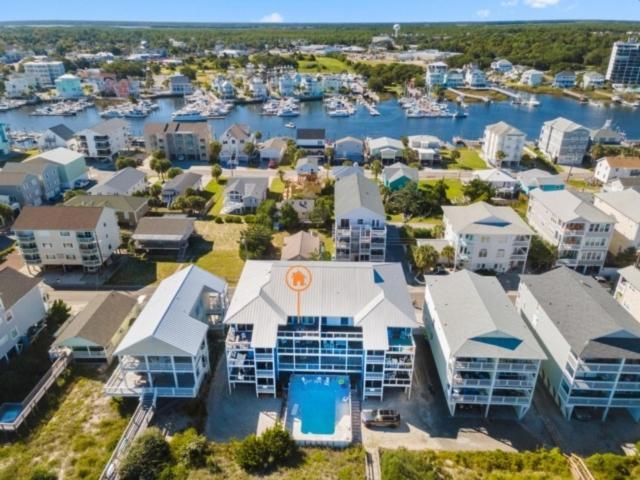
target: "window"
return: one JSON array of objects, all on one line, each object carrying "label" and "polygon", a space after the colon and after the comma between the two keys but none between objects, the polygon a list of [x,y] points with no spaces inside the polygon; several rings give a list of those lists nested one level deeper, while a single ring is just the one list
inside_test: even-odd
[{"label": "window", "polygon": [[479,257],[482,258],[486,258],[488,254],[487,249],[483,248],[484,249],[480,249],[479,253]]},{"label": "window", "polygon": [[19,332],[17,328],[18,327],[14,327],[10,332],[11,339],[15,339],[19,336]]},{"label": "window", "polygon": [[66,248],[73,248],[73,244],[71,243],[63,243],[63,247]]},{"label": "window", "polygon": [[62,231],[58,234],[62,237],[68,237],[70,236],[70,232],[68,231]]},{"label": "window", "polygon": [[503,258],[505,255],[505,250],[503,249],[499,249],[497,252],[497,258]]}]

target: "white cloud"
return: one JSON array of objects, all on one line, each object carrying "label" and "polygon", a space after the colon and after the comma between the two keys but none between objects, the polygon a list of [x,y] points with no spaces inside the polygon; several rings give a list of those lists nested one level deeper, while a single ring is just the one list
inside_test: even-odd
[{"label": "white cloud", "polygon": [[524,4],[534,8],[544,8],[558,4],[561,0],[524,0]]},{"label": "white cloud", "polygon": [[489,17],[490,13],[490,10],[488,9],[482,9],[477,11],[476,10],[476,15],[481,18],[485,18]]},{"label": "white cloud", "polygon": [[504,7],[514,7],[518,5],[518,0],[505,0],[501,2],[501,6]]},{"label": "white cloud", "polygon": [[277,12],[273,12],[262,17],[259,21],[261,23],[280,23],[284,22],[284,18],[281,14]]}]

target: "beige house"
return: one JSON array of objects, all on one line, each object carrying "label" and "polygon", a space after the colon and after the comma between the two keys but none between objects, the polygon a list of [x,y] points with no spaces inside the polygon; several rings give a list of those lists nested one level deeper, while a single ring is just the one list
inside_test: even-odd
[{"label": "beige house", "polygon": [[322,250],[322,244],[319,237],[316,234],[303,231],[301,231],[293,235],[289,236],[284,239],[284,245],[281,252],[281,260],[312,260],[314,256],[320,254]]}]

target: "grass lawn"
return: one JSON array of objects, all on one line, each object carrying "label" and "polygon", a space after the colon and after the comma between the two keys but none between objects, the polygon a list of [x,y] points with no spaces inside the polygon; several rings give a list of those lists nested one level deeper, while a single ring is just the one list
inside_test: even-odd
[{"label": "grass lawn", "polygon": [[212,193],[215,197],[215,202],[213,206],[209,212],[210,215],[219,215],[223,205],[224,197],[224,188],[226,184],[227,180],[224,178],[220,178],[219,183],[214,180],[216,179],[210,181],[205,187],[205,191]]},{"label": "grass lawn", "polygon": [[458,149],[461,155],[459,159],[453,162],[449,157],[447,152],[443,158],[443,163],[447,169],[472,170],[479,170],[488,168],[486,164],[479,155],[477,150],[469,148],[462,148]]},{"label": "grass lawn", "polygon": [[243,224],[217,224],[213,222],[196,221],[195,226],[196,232],[201,235],[204,240],[200,245],[193,246],[197,256],[193,259],[198,266],[227,280],[228,284],[235,285],[238,280],[245,262],[239,257],[239,244],[240,232],[247,227]]},{"label": "grass lawn", "polygon": [[600,190],[600,186],[589,184],[585,180],[579,179],[568,179],[567,185],[577,190],[581,191],[596,192]]},{"label": "grass lawn", "polygon": [[[451,202],[455,203],[459,203],[464,202],[463,186],[461,181],[457,179],[445,178],[444,181],[448,188],[447,191],[447,197]],[[439,180],[434,179],[430,180],[422,181],[419,183],[422,185],[433,185]]]},{"label": "grass lawn", "polygon": [[301,73],[340,73],[345,72],[350,73],[355,72],[353,68],[340,60],[332,57],[317,56],[315,61],[302,60],[304,61],[298,61],[298,71]]},{"label": "grass lawn", "polygon": [[142,260],[142,259],[131,256],[123,259],[123,263],[108,281],[107,284],[112,285],[149,285],[160,281],[166,278],[175,272],[178,268],[180,263],[173,261],[158,261],[151,259]]},{"label": "grass lawn", "polygon": [[283,181],[281,181],[279,177],[274,177],[270,184],[269,191],[272,197],[276,197],[281,198],[284,192],[285,186]]},{"label": "grass lawn", "polygon": [[28,434],[0,447],[0,480],[30,479],[34,469],[40,468],[55,474],[55,478],[63,478],[67,480],[98,478],[129,419],[121,416],[114,402],[103,394],[104,377],[99,377],[95,369],[75,367],[70,375],[59,380],[62,385],[47,396],[51,408],[40,409],[35,415],[42,415],[40,419],[31,416],[30,423],[38,419],[38,426]]}]

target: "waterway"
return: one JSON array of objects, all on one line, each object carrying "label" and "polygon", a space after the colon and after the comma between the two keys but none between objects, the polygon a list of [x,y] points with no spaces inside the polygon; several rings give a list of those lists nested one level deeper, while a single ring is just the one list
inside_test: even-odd
[{"label": "waterway", "polygon": [[[325,128],[329,139],[333,140],[349,135],[361,138],[367,137],[388,136],[398,138],[404,135],[431,134],[449,142],[454,136],[472,139],[481,137],[486,125],[500,121],[504,121],[524,131],[529,139],[537,139],[543,122],[562,116],[590,128],[601,127],[607,119],[611,119],[614,127],[624,131],[629,139],[640,139],[640,110],[621,106],[599,107],[579,103],[571,99],[547,95],[539,95],[541,105],[537,107],[516,106],[507,101],[488,104],[471,104],[468,108],[468,117],[459,119],[443,118],[407,118],[395,99],[384,100],[377,106],[381,116],[373,117],[362,107],[351,117],[328,117],[321,101],[302,103],[300,117],[286,118],[260,115],[261,105],[239,105],[225,118],[208,121],[217,136],[233,123],[246,123],[255,131],[261,131],[264,138],[275,136],[293,136],[293,130],[284,126],[290,122],[299,128]],[[24,107],[20,109],[0,113],[0,121],[9,125],[13,130],[35,132],[63,122],[75,131],[91,126],[101,121],[98,108],[90,108],[74,116],[60,117],[35,116],[29,115],[35,107]],[[182,106],[184,101],[180,98],[165,98],[157,100],[160,108],[144,119],[129,119],[133,135],[142,135],[144,122],[165,122],[171,120],[171,113]]]}]

